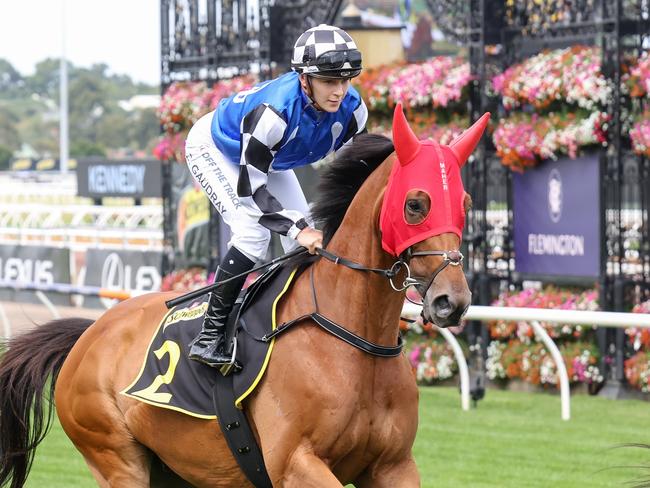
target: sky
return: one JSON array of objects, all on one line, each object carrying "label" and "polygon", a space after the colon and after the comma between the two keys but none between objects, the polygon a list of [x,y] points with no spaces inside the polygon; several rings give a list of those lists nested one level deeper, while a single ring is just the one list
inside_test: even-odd
[{"label": "sky", "polygon": [[23,75],[33,74],[36,63],[48,57],[59,58],[62,53],[63,40],[62,27],[65,19],[66,57],[76,66],[88,67],[96,63],[106,63],[112,73],[129,75],[133,80],[157,85],[160,81],[160,0],[3,0],[0,4],[0,58],[5,58]]}]

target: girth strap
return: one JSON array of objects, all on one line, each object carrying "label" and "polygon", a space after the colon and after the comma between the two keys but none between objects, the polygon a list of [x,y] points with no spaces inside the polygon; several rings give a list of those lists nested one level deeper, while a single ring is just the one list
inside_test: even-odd
[{"label": "girth strap", "polygon": [[244,411],[239,409],[235,405],[235,395],[233,387],[233,375],[229,374],[225,376],[217,372],[215,376],[216,382],[213,392],[213,400],[217,413],[217,418],[224,436],[230,449],[238,464],[250,482],[257,488],[273,488],[269,477],[264,463],[263,456]]},{"label": "girth strap", "polygon": [[372,343],[335,323],[315,311],[310,316],[319,326],[331,334],[362,351],[375,356],[384,357],[395,357],[401,354],[403,347],[403,340],[399,334],[396,346],[383,346]]}]

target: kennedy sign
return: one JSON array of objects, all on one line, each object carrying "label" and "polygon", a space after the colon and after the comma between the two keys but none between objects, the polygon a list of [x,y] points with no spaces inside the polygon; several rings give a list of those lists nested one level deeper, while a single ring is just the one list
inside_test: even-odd
[{"label": "kennedy sign", "polygon": [[135,198],[152,197],[160,197],[162,193],[162,183],[161,162],[153,160],[111,161],[102,161],[82,160],[78,162],[77,171],[78,195],[91,198],[114,197],[131,197]]},{"label": "kennedy sign", "polygon": [[567,158],[554,161],[548,161],[522,174],[515,174],[513,180],[515,270],[523,274],[586,277],[597,277],[600,273],[600,213],[599,190],[599,156],[595,154],[572,160]]}]

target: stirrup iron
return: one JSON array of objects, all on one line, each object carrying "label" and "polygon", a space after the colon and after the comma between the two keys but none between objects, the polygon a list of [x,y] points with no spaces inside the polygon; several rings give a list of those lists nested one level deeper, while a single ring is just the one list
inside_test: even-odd
[{"label": "stirrup iron", "polygon": [[236,364],[237,342],[237,338],[233,336],[232,345],[232,353],[231,357],[230,362],[221,365],[219,369],[222,375],[226,376],[235,370],[242,367]]}]

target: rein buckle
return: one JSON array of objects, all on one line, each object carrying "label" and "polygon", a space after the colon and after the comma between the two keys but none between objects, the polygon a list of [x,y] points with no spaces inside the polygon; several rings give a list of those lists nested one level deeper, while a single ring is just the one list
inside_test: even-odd
[{"label": "rein buckle", "polygon": [[[411,271],[409,266],[407,262],[400,259],[394,263],[390,269],[388,274],[389,282],[394,291],[400,292],[406,290],[410,286],[419,282],[411,277]],[[401,270],[403,267],[406,271],[406,276],[400,288],[399,288],[394,284],[393,280]]]}]

